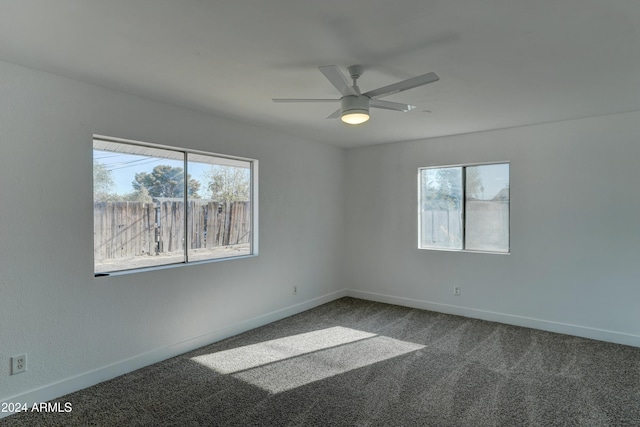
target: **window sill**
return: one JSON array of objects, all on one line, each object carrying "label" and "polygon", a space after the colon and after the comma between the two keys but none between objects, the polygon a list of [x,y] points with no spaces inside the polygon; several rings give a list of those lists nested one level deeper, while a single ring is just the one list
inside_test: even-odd
[{"label": "window sill", "polygon": [[443,252],[448,252],[471,253],[486,254],[493,255],[510,255],[512,252],[504,252],[484,250],[479,250],[459,249],[437,248],[417,247],[418,250],[434,251]]},{"label": "window sill", "polygon": [[252,254],[230,257],[212,259],[178,263],[147,267],[116,271],[112,272],[106,272],[94,273],[94,278],[98,278],[127,275],[144,272],[163,270],[183,267],[197,265],[215,263],[226,261],[242,259],[253,258],[258,256],[257,252],[256,254]]}]

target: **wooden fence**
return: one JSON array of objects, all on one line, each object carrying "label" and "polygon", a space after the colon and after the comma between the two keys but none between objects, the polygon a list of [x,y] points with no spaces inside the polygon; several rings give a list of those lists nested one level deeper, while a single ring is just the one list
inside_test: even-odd
[{"label": "wooden fence", "polygon": [[[470,248],[482,247],[483,249],[490,250],[502,251],[509,246],[509,202],[502,200],[474,200],[466,202],[466,215],[465,238],[466,246]],[[421,243],[423,247],[458,248],[462,245],[463,220],[460,210],[432,210],[424,209],[421,214]]]},{"label": "wooden fence", "polygon": [[[94,202],[94,256],[96,260],[124,258],[140,255],[167,253],[184,251],[185,237],[189,237],[189,249],[206,249],[250,242],[251,228],[251,211],[249,202],[241,202],[221,203],[203,200],[189,200],[186,214],[183,201],[162,201],[153,203],[133,202]],[[188,229],[185,229],[185,214],[188,215]]]}]

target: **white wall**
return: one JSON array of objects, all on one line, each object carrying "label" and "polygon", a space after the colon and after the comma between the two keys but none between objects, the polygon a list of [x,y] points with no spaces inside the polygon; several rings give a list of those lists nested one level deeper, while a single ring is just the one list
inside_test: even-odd
[{"label": "white wall", "polygon": [[[0,401],[17,396],[19,401],[46,399],[273,320],[343,295],[339,266],[342,258],[344,153],[340,149],[279,134],[28,69],[0,61]],[[99,134],[259,159],[260,255],[256,257],[104,278],[93,278],[92,207],[92,134]],[[28,353],[28,372],[10,377],[10,356]],[[298,295],[292,295],[292,284],[298,285]]]},{"label": "white wall", "polygon": [[[459,314],[640,346],[640,174],[640,113],[632,113],[356,149],[347,151],[346,282],[354,296]],[[511,161],[511,255],[503,255],[417,250],[417,167],[493,161]],[[453,286],[462,287],[462,296],[453,296]]]}]

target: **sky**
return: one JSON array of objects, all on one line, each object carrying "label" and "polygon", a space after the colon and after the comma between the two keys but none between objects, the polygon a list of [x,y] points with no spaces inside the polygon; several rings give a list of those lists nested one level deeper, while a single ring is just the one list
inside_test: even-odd
[{"label": "sky", "polygon": [[509,164],[496,164],[492,165],[479,165],[478,169],[480,174],[484,190],[482,194],[485,199],[491,199],[497,195],[502,189],[509,186]]}]

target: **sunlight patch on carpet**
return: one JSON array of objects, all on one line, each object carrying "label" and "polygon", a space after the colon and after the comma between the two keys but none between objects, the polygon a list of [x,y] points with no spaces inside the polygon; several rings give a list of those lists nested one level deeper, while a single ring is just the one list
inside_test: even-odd
[{"label": "sunlight patch on carpet", "polygon": [[271,393],[278,393],[399,356],[424,348],[425,346],[344,327],[333,327],[317,331],[291,336],[196,357],[191,360],[222,374],[227,374],[261,388]]}]

